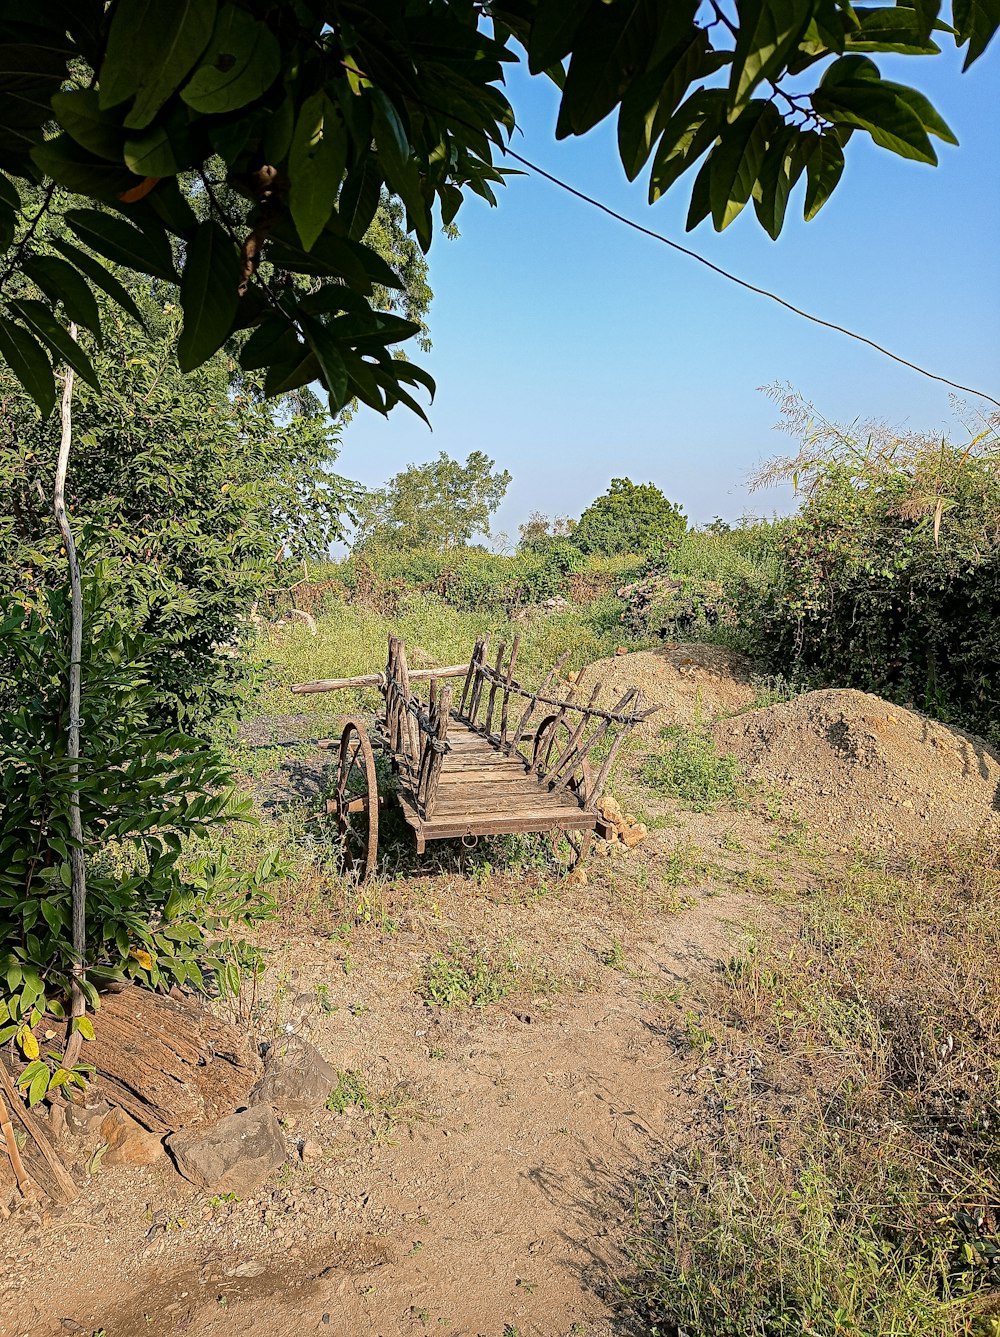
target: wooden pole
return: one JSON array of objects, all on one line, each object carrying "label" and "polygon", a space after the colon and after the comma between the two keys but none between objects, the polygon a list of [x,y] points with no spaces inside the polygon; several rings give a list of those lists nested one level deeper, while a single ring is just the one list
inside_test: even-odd
[{"label": "wooden pole", "polygon": [[514,636],[514,638],[505,676],[503,697],[501,711],[499,747],[506,751],[508,718],[511,684],[513,680],[514,669],[520,646],[520,634]]},{"label": "wooden pole", "polygon": [[[81,983],[84,974],[86,950],[86,877],[79,786],[79,767],[81,719],[83,610],[82,601],[82,577],[74,537],[66,509],[65,492],[72,436],[72,402],[74,383],[74,368],[66,366],[61,405],[61,434],[53,494],[53,513],[66,550],[70,576],[71,608],[70,655],[68,684],[68,717],[66,754],[70,770],[69,823],[73,844],[70,850],[73,963],[71,981],[71,1026],[63,1061],[65,1067],[72,1069],[79,1058],[83,1037],[75,1023],[86,1014],[86,999]],[[72,323],[69,328],[70,337],[76,341],[78,328]]]},{"label": "wooden pole", "polygon": [[539,697],[546,691],[568,658],[571,651],[567,650],[563,653],[550,670],[537,693],[533,694],[519,720],[507,749],[512,746],[516,747],[520,741],[523,730],[538,702]]},{"label": "wooden pole", "polygon": [[484,721],[484,730],[488,740],[491,735],[493,718],[500,671],[506,646],[506,642],[501,642],[496,659],[494,671],[494,678],[491,685]]},{"label": "wooden pole", "polygon": [[471,657],[467,666],[466,678],[459,703],[458,712],[461,716],[466,710],[467,699],[471,701],[469,697],[470,689],[474,679],[475,666],[477,662],[484,639],[480,637],[476,640]]},{"label": "wooden pole", "polygon": [[[292,685],[290,691],[295,694],[321,693],[345,689],[371,686],[384,690],[388,679],[383,672],[352,677],[311,681]],[[468,662],[463,664],[424,669],[414,669],[409,672],[410,681],[424,681],[434,678],[454,678],[468,674],[469,668]]]}]

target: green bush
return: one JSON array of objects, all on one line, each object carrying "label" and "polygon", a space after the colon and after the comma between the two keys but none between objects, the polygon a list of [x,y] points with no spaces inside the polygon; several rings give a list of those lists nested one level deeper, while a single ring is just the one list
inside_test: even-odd
[{"label": "green bush", "polygon": [[636,485],[629,478],[613,478],[608,493],[598,498],[583,512],[570,537],[570,542],[585,553],[604,555],[627,554],[655,554],[669,551],[679,540],[688,525],[684,513],[653,484]]},{"label": "green bush", "polygon": [[[241,971],[258,969],[257,955],[231,937],[232,931],[274,912],[267,885],[277,872],[270,857],[248,875],[237,874],[224,857],[197,857],[192,847],[204,836],[247,815],[247,802],[234,802],[229,772],[214,749],[175,731],[162,731],[152,719],[157,702],[149,667],[160,647],[153,640],[125,630],[109,611],[107,593],[93,577],[85,582],[81,756],[78,777],[87,879],[87,935],[84,989],[91,1006],[99,1006],[99,988],[122,978],[155,988],[176,983],[230,995],[239,991]],[[20,1076],[34,1104],[51,1084],[69,1080],[57,1054],[41,1057],[32,1030],[44,1015],[64,1016],[74,962],[71,928],[70,807],[74,770],[66,755],[69,606],[66,594],[54,590],[33,608],[10,598],[0,603],[0,1044],[15,1037],[30,1065]]]},{"label": "green bush", "polygon": [[1000,681],[995,671],[1000,658],[1000,457],[995,434],[966,449],[916,437],[896,442],[892,448],[821,460],[810,473],[807,498],[798,521],[789,529],[769,593],[757,603],[756,648],[780,671],[867,690],[917,708],[948,723],[962,725],[1000,743]]}]

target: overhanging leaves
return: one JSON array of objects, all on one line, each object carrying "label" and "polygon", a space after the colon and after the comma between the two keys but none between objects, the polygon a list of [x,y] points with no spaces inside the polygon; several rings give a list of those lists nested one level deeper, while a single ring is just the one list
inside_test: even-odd
[{"label": "overhanging leaves", "polygon": [[216,15],[216,0],[173,0],[168,6],[153,0],[117,0],[99,80],[101,107],[113,107],[133,97],[135,101],[125,118],[124,125],[132,130],[145,128],[186,77],[211,38]]},{"label": "overhanging leaves", "polygon": [[181,281],[180,298],[184,316],[184,325],[178,344],[178,362],[182,371],[188,372],[200,365],[221,347],[231,330],[239,301],[240,263],[237,248],[220,226],[212,220],[201,223],[190,245]]}]

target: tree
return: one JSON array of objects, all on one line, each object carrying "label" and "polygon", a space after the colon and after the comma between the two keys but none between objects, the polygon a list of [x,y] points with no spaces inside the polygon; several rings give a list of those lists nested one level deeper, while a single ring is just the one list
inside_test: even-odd
[{"label": "tree", "polygon": [[[136,290],[145,333],[108,302],[102,314],[109,343],[93,359],[103,385],[100,393],[78,380],[74,406],[74,452],[66,492],[86,569],[100,569],[114,593],[109,611],[129,630],[156,637],[160,650],[150,668],[159,725],[200,729],[230,707],[245,670],[238,659],[219,650],[245,633],[253,602],[296,576],[299,557],[324,551],[339,536],[353,487],[333,473],[339,437],[309,392],[267,402],[254,376],[233,381],[234,364],[221,353],[187,376],[181,376],[172,355],[181,313]],[[65,583],[65,567],[47,499],[38,494],[38,482],[51,486],[59,440],[6,371],[0,381],[0,584],[33,602]]]},{"label": "tree", "polygon": [[530,513],[528,519],[519,526],[519,547],[521,551],[539,553],[544,552],[555,544],[564,542],[572,532],[575,522],[568,516],[555,516],[551,518],[538,511]]},{"label": "tree", "polygon": [[588,554],[615,555],[627,553],[653,555],[669,549],[682,535],[687,524],[683,511],[652,484],[636,485],[626,478],[612,480],[608,493],[594,501],[583,513],[571,536],[572,543]]},{"label": "tree", "polygon": [[[86,350],[72,346],[65,325],[91,308],[94,286],[123,301],[105,260],[178,288],[184,320],[176,348],[181,371],[195,370],[240,331],[252,331],[238,352],[246,371],[264,371],[265,393],[276,396],[320,380],[335,414],[355,398],[384,414],[400,403],[423,415],[413,389],[434,390],[428,373],[389,350],[421,334],[419,322],[383,309],[378,290],[399,288],[400,278],[365,238],[384,190],[405,209],[407,227],[426,251],[436,231],[450,226],[469,192],[493,202],[507,169],[494,161],[514,129],[514,114],[502,91],[504,64],[520,60],[560,85],[557,137],[583,134],[617,110],[619,153],[630,179],[649,165],[649,199],[655,202],[696,165],[687,226],[709,217],[722,230],[751,202],[765,231],[778,237],[793,188],[804,178],[804,213],[813,218],[841,179],[848,142],[859,130],[882,148],[927,164],[937,162],[932,137],[954,144],[953,133],[923,95],[882,76],[872,54],[935,55],[940,32],[966,50],[966,68],[984,52],[1000,22],[997,0],[854,6],[847,0],[680,0],[492,0],[488,7],[465,0],[187,0],[50,0],[44,5],[5,7],[0,22],[0,301],[0,354],[46,416],[54,406],[53,362],[68,361],[83,379],[98,380]],[[64,214],[72,239],[52,246],[39,238],[39,213],[25,205],[16,182],[41,182],[44,214],[57,207],[56,184],[88,198]],[[20,276],[33,271],[44,296],[25,297]],[[183,187],[193,187],[201,207],[193,209]]]},{"label": "tree", "polygon": [[475,534],[488,535],[490,518],[500,505],[511,481],[510,472],[494,470],[494,462],[481,451],[472,451],[462,465],[442,451],[437,459],[422,465],[412,465],[391,479],[385,488],[370,493],[358,505],[358,527],[355,546],[381,545],[410,549],[425,547],[441,549],[467,543]]}]

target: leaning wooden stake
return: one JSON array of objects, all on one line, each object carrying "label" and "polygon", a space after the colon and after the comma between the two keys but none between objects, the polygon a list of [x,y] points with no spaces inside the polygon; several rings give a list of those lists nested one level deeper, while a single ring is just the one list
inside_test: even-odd
[{"label": "leaning wooden stake", "polygon": [[[78,1060],[83,1038],[76,1024],[86,1011],[86,1000],[82,985],[86,947],[86,882],[79,786],[79,766],[81,717],[83,607],[81,572],[76,547],[65,504],[65,490],[72,436],[72,402],[75,371],[67,366],[61,404],[61,438],[54,485],[53,512],[67,553],[71,590],[71,621],[67,751],[70,773],[69,816],[73,844],[70,850],[72,901],[72,944],[74,961],[71,984],[71,1029],[63,1060],[64,1067],[72,1068]],[[77,338],[76,325],[71,323],[69,331],[72,340]]]},{"label": "leaning wooden stake", "polygon": [[7,1105],[2,1096],[0,1096],[0,1130],[3,1134],[7,1150],[15,1175],[20,1193],[25,1197],[29,1196],[29,1190],[32,1185],[32,1181],[23,1164],[17,1144]]},{"label": "leaning wooden stake", "polygon": [[78,1188],[45,1136],[40,1130],[35,1119],[25,1107],[16,1090],[4,1063],[0,1060],[0,1084],[14,1113],[19,1119],[41,1154],[46,1166],[37,1165],[36,1178],[41,1186],[56,1202],[71,1203],[79,1197]]}]

